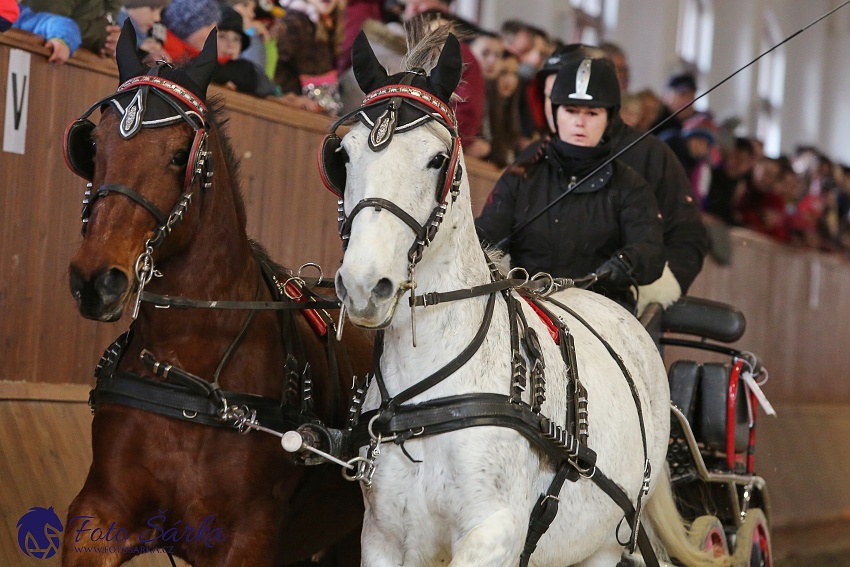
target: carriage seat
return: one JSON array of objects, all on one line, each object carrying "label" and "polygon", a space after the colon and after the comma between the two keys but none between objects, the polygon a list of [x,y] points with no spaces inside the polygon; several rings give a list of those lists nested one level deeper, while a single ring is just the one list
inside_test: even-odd
[{"label": "carriage seat", "polygon": [[742,312],[730,305],[724,303],[701,298],[689,297],[682,297],[663,312],[661,324],[663,332],[669,332],[693,335],[728,343],[734,342],[742,337],[746,329],[746,320]]},{"label": "carriage seat", "polygon": [[[731,364],[713,362],[699,363],[688,360],[677,360],[671,365],[668,376],[670,384],[671,401],[685,416],[690,424],[696,439],[710,449],[725,453],[727,428],[727,402],[729,391]],[[735,424],[735,452],[740,453],[747,449],[749,437],[749,426],[746,396],[741,384],[738,391],[734,418]]]},{"label": "carriage seat", "polygon": [[[727,411],[731,370],[731,364],[714,362],[699,363],[691,360],[677,360],[671,364],[668,374],[672,403],[680,409],[687,419],[697,440],[710,450],[725,452],[728,416]],[[725,303],[694,297],[684,297],[662,312],[661,328],[663,332],[685,334],[727,343],[735,342],[742,337],[746,329],[746,320],[742,312]],[[742,387],[737,398],[734,417],[735,427],[735,452],[744,452],[747,448],[749,434],[746,396]],[[753,365],[759,366],[757,359]]]}]

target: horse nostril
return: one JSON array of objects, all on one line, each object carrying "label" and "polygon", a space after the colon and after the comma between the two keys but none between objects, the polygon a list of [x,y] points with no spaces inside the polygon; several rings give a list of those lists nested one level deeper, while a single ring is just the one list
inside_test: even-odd
[{"label": "horse nostril", "polygon": [[387,278],[382,278],[375,286],[372,291],[373,296],[380,299],[386,299],[391,296],[395,292],[394,287],[391,281]]},{"label": "horse nostril", "polygon": [[95,287],[103,302],[108,303],[118,300],[125,293],[128,288],[129,281],[127,276],[120,270],[116,268],[112,268],[99,276],[94,283]]},{"label": "horse nostril", "polygon": [[76,267],[72,266],[69,271],[69,287],[73,297],[76,301],[80,301],[82,298],[85,282],[83,277]]},{"label": "horse nostril", "polygon": [[335,279],[335,286],[337,295],[340,300],[345,300],[348,294],[347,290],[344,284],[342,275],[338,273]]}]

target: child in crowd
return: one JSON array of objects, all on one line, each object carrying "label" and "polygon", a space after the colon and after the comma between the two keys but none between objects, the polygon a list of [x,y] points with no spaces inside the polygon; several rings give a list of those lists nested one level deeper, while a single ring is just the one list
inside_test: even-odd
[{"label": "child in crowd", "polygon": [[250,39],[249,47],[243,49],[239,58],[249,60],[262,70],[268,77],[272,77],[274,73],[274,65],[277,59],[277,47],[270,34],[267,26],[257,16],[257,2],[253,0],[222,0],[221,3],[224,9],[229,7],[236,11],[242,18],[244,31]]},{"label": "child in crowd", "polygon": [[214,71],[212,81],[232,89],[262,97],[273,95],[275,91],[275,86],[262,70],[249,60],[239,58],[240,54],[250,45],[251,39],[245,31],[242,17],[234,8],[226,7],[222,10],[222,17],[218,24],[218,62]]},{"label": "child in crowd", "polygon": [[70,18],[75,21],[79,28],[82,39],[82,46],[105,57],[113,57],[121,28],[114,23],[121,5],[121,0],[21,0],[21,4],[28,7],[36,13],[49,12]]},{"label": "child in crowd", "polygon": [[497,35],[480,29],[477,37],[470,42],[470,47],[480,65],[485,80],[485,102],[478,144],[478,155],[473,151],[470,155],[485,159],[503,168],[514,160],[520,137],[518,83],[518,61],[516,57],[505,50],[501,38]]},{"label": "child in crowd", "polygon": [[499,72],[495,80],[487,84],[487,97],[490,102],[489,113],[489,120],[491,151],[486,159],[501,167],[511,164],[515,159],[520,146],[521,131],[520,118],[520,100],[518,71],[519,67],[519,61],[515,56],[506,51],[502,55],[499,67]]},{"label": "child in crowd", "polygon": [[216,0],[173,0],[170,4],[162,13],[162,22],[167,30],[166,39],[164,47],[171,59],[177,64],[182,64],[198,56],[210,32],[215,28],[221,17],[221,9]]},{"label": "child in crowd", "polygon": [[20,5],[20,15],[14,23],[13,27],[42,36],[46,39],[45,46],[52,52],[47,60],[51,63],[64,64],[80,46],[82,41],[80,29],[76,22],[70,18],[47,12],[36,13],[26,5]]},{"label": "child in crowd", "polygon": [[273,81],[280,87],[282,93],[302,94],[314,101],[326,112],[336,114],[341,108],[336,67],[336,55],[342,32],[341,20],[343,11],[338,0],[283,0],[281,4],[286,12],[270,30],[278,47],[278,59]]},{"label": "child in crowd", "polygon": [[158,38],[154,29],[160,21],[162,11],[170,4],[171,0],[123,0],[123,5],[117,19],[118,25],[123,27],[124,22],[129,18],[135,30],[137,41],[137,48],[142,58],[149,57],[154,60],[161,59],[168,60],[168,56],[163,47],[164,38]]},{"label": "child in crowd", "polygon": [[497,78],[501,69],[502,55],[504,51],[504,45],[502,40],[497,34],[479,29],[476,37],[468,43],[474,55],[480,66],[485,79],[489,81]]}]

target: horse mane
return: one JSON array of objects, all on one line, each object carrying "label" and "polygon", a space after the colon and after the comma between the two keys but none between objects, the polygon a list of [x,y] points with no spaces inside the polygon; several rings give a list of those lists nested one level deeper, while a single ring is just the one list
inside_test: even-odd
[{"label": "horse mane", "polygon": [[293,272],[272,259],[264,245],[253,239],[249,238],[249,242],[252,250],[258,262],[267,268],[276,276],[284,276],[287,278],[291,276]]},{"label": "horse mane", "polygon": [[484,244],[483,247],[484,253],[500,272],[504,277],[511,271],[511,259],[509,253],[490,244]]},{"label": "horse mane", "polygon": [[451,27],[447,25],[437,26],[435,30],[430,28],[430,21],[420,17],[416,17],[405,23],[405,32],[408,50],[403,59],[402,64],[404,69],[421,68],[430,73],[436,65],[442,48],[448,36]]},{"label": "horse mane", "polygon": [[[225,100],[224,95],[216,94],[208,100],[208,120],[216,132],[223,156],[231,176],[231,184],[234,195],[234,202],[240,222],[247,225],[247,217],[241,185],[241,161],[237,156],[227,131],[229,117],[224,116]],[[254,239],[248,238],[252,250],[259,263],[267,267],[274,275],[288,277],[292,274],[290,270],[272,259],[264,245]]]},{"label": "horse mane", "polygon": [[219,145],[231,176],[231,182],[237,214],[243,226],[247,225],[247,216],[241,186],[241,163],[234,150],[230,139],[227,133],[228,117],[224,116],[225,100],[222,95],[218,94],[210,98],[207,105],[208,111],[208,120],[217,134]]},{"label": "horse mane", "polygon": [[[432,23],[436,20],[428,13],[424,13],[413,18],[404,24],[405,36],[408,49],[402,61],[402,69],[409,69],[421,68],[430,74],[436,65],[443,47],[450,33],[456,35],[460,41],[465,39],[467,34],[460,34],[454,30],[451,23],[447,22],[432,28]],[[460,101],[460,97],[454,92],[451,96],[451,101]],[[464,72],[468,64],[463,64]],[[465,82],[461,77],[461,83]]]}]

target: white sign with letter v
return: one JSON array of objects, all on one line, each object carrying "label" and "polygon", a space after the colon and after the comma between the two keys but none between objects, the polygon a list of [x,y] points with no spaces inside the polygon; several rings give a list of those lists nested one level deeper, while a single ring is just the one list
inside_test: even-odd
[{"label": "white sign with letter v", "polygon": [[3,141],[3,151],[12,153],[25,154],[25,151],[29,90],[31,86],[30,75],[31,53],[17,49],[10,49],[6,94],[4,136]]}]

